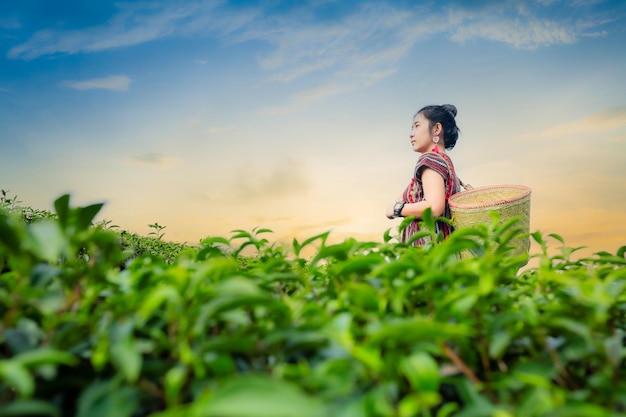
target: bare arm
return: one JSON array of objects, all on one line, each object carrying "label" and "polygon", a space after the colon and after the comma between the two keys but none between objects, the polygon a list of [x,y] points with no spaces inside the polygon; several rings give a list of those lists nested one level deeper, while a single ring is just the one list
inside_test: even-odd
[{"label": "bare arm", "polygon": [[[443,215],[445,207],[445,183],[442,176],[432,169],[428,168],[422,172],[422,183],[424,195],[424,200],[416,203],[407,203],[402,210],[401,215],[405,217],[408,216],[415,216],[421,219],[423,211],[430,207],[435,217]],[[387,217],[393,218],[393,204],[387,210]]]}]

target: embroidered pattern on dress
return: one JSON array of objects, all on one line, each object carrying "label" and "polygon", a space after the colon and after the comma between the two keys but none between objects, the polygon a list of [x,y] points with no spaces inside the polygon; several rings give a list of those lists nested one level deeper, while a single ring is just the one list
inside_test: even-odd
[{"label": "embroidered pattern on dress", "polygon": [[[451,216],[448,200],[450,196],[460,191],[460,183],[456,175],[452,162],[447,154],[441,153],[428,152],[421,155],[416,164],[413,178],[403,193],[403,200],[407,203],[412,203],[424,201],[424,196],[421,176],[424,169],[428,168],[432,169],[438,173],[443,177],[446,190],[446,202],[443,217],[450,218]],[[401,239],[405,243],[416,233],[420,230],[420,219],[416,219],[409,224],[402,232]],[[453,230],[453,227],[447,223],[438,220],[435,224],[435,232],[441,234],[444,239],[448,237]],[[416,246],[423,245],[429,242],[431,238],[427,237],[418,239],[412,243]]]}]

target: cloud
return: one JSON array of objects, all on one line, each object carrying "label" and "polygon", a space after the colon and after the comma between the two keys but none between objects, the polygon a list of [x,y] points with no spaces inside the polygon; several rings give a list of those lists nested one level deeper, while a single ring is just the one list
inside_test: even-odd
[{"label": "cloud", "polygon": [[274,51],[261,59],[261,67],[268,69],[282,69],[276,78],[288,81],[308,73],[333,67],[338,63],[359,62],[376,61],[380,65],[385,61],[389,67],[408,51],[416,40],[437,33],[448,33],[453,41],[462,42],[478,38],[505,42],[520,48],[532,48],[554,44],[575,42],[580,28],[563,20],[542,19],[538,15],[541,9],[515,6],[508,2],[465,8],[458,4],[448,4],[447,14],[431,13],[420,7],[402,9],[386,3],[366,3],[340,18],[328,21],[317,21],[310,19],[310,10],[295,12],[304,14],[265,15],[260,7],[239,8],[223,6],[217,1],[197,1],[177,4],[159,3],[119,4],[117,13],[102,25],[70,31],[48,29],[36,32],[28,41],[11,49],[8,53],[9,58],[33,59],[43,55],[83,53],[136,45],[167,37],[216,33],[226,41],[237,43],[253,40],[264,40],[274,45]]},{"label": "cloud", "polygon": [[353,222],[353,218],[341,218],[337,219],[328,220],[323,222],[319,222],[297,226],[292,229],[294,235],[301,235],[308,232],[312,230],[321,230],[319,229],[327,230],[336,227],[347,225]]},{"label": "cloud", "polygon": [[579,32],[576,28],[563,23],[542,19],[523,19],[518,18],[501,20],[469,22],[451,33],[451,39],[458,42],[465,42],[472,39],[480,38],[507,43],[519,49],[533,49],[543,46],[548,46],[556,44],[571,44],[577,41]]},{"label": "cloud", "polygon": [[326,68],[337,62],[347,62],[353,59],[383,58],[391,52],[391,58],[404,55],[417,39],[437,33],[449,33],[452,40],[462,42],[476,38],[506,42],[518,47],[528,48],[575,41],[581,26],[571,25],[567,19],[551,20],[539,16],[542,8],[519,7],[509,2],[495,3],[488,2],[482,7],[449,3],[446,7],[438,8],[448,15],[430,11],[422,7],[400,8],[384,2],[365,3],[340,18],[323,21],[311,19],[312,8],[295,8],[291,14],[267,14],[262,7],[236,7],[217,1],[197,1],[193,2],[169,4],[164,2],[148,3],[119,3],[117,12],[105,24],[76,30],[59,30],[47,29],[36,32],[29,40],[8,50],[8,58],[33,59],[44,55],[85,53],[132,46],[168,37],[179,36],[191,36],[214,33],[228,42],[239,43],[254,40],[268,41],[275,46],[275,50],[260,61],[263,68],[281,68],[286,79]]},{"label": "cloud", "polygon": [[229,127],[215,126],[211,126],[207,128],[206,129],[206,134],[209,135],[213,135],[231,130],[231,128]]},{"label": "cloud", "polygon": [[607,142],[610,143],[626,143],[626,135],[622,135],[622,136],[613,137],[608,139]]},{"label": "cloud", "polygon": [[241,13],[233,13],[229,16],[216,14],[213,9],[222,2],[217,1],[200,1],[170,4],[164,2],[148,3],[117,3],[118,11],[105,24],[76,30],[62,30],[46,29],[35,32],[28,41],[10,49],[7,54],[8,58],[29,60],[48,55],[63,54],[91,53],[111,49],[133,46],[173,36],[185,36],[217,30],[224,34],[236,29],[240,25],[246,24],[247,20]]},{"label": "cloud", "polygon": [[622,106],[597,113],[576,121],[557,125],[543,131],[531,134],[530,136],[535,139],[556,138],[568,138],[574,135],[587,135],[592,134],[596,136],[614,131],[626,127],[626,106]]},{"label": "cloud", "polygon": [[582,33],[581,37],[582,36],[584,37],[595,38],[605,37],[609,34],[608,33],[605,29],[604,31],[594,32]]},{"label": "cloud", "polygon": [[415,17],[410,10],[400,10],[383,3],[369,3],[355,9],[351,14],[333,21],[313,22],[302,24],[302,19],[292,17],[277,18],[271,25],[282,29],[258,32],[258,36],[272,44],[274,48],[260,58],[260,66],[270,74],[269,81],[287,83],[310,74],[325,72],[329,74],[328,81],[293,95],[286,106],[265,109],[264,113],[275,114],[289,112],[321,99],[348,92],[363,86],[369,86],[395,73],[397,64],[419,40],[429,36],[441,30],[437,19],[425,17],[421,19],[419,25],[415,25]]},{"label": "cloud", "polygon": [[231,185],[228,192],[234,200],[247,202],[264,199],[273,199],[284,198],[302,194],[309,190],[310,186],[310,182],[304,173],[302,165],[295,160],[291,159],[286,159],[272,166],[264,166],[262,167],[247,165],[238,170],[236,176],[232,178]]},{"label": "cloud", "polygon": [[572,5],[573,5],[577,7],[584,7],[591,6],[605,2],[607,0],[572,0]]},{"label": "cloud", "polygon": [[313,22],[302,24],[302,19],[296,19],[292,16],[277,19],[272,25],[280,27],[280,31],[268,30],[259,35],[276,48],[260,59],[260,66],[266,70],[275,72],[272,79],[278,81],[289,82],[306,74],[331,69],[342,78],[349,76],[360,78],[364,76],[368,78],[371,71],[380,74],[394,68],[399,59],[403,57],[419,37],[430,33],[435,27],[434,22],[427,21],[425,30],[416,31],[413,13],[407,10],[399,10],[385,4],[366,4],[342,19],[330,22]]},{"label": "cloud", "polygon": [[127,91],[132,80],[126,76],[108,76],[110,77],[97,78],[80,81],[66,81],[61,84],[69,88],[81,90],[104,89],[118,91]]},{"label": "cloud", "polygon": [[[275,47],[260,58],[260,67],[271,73],[270,81],[287,83],[314,73],[329,73],[328,81],[291,97],[288,105],[264,110],[271,114],[287,112],[322,98],[347,92],[359,87],[371,85],[395,73],[398,62],[402,59],[422,41],[438,35],[446,36],[452,41],[461,43],[481,39],[506,43],[518,49],[529,49],[576,42],[583,32],[603,23],[591,19],[573,22],[565,18],[553,19],[540,16],[540,9],[529,7],[523,8],[512,2],[487,2],[484,6],[474,5],[468,8],[460,5],[440,8],[440,12],[432,12],[422,8],[402,9],[393,6],[389,3],[368,3],[356,8],[349,14],[331,21],[318,22],[293,17],[277,18],[271,22],[272,27],[262,31],[257,24],[254,34]],[[245,39],[253,37],[248,33]]]},{"label": "cloud", "polygon": [[13,17],[0,17],[0,28],[7,29],[17,29],[21,28],[21,24],[19,20],[17,18]]},{"label": "cloud", "polygon": [[[585,250],[581,252],[588,255],[599,250],[613,251],[625,244],[624,237],[626,233],[626,214],[622,211],[609,210],[602,208],[589,208],[562,205],[558,210],[544,210],[533,213],[535,219],[531,220],[542,233],[557,233],[564,238],[566,246],[571,247],[583,246],[597,248],[596,250]],[[575,229],[570,226],[576,224]]]},{"label": "cloud", "polygon": [[293,222],[295,219],[295,217],[291,216],[272,217],[264,216],[260,216],[256,215],[258,216],[251,216],[251,219],[259,224],[279,223],[288,222]]},{"label": "cloud", "polygon": [[259,111],[263,114],[272,115],[283,114],[293,112],[298,110],[310,103],[318,100],[324,97],[333,96],[337,94],[348,92],[355,89],[357,83],[347,84],[339,84],[333,83],[331,84],[322,85],[316,88],[303,91],[300,92],[291,96],[289,101],[285,106],[265,108]]},{"label": "cloud", "polygon": [[173,156],[165,154],[154,152],[147,152],[133,157],[129,160],[133,163],[137,163],[144,166],[148,166],[154,168],[171,168],[179,163],[179,159]]},{"label": "cloud", "polygon": [[[452,41],[462,43],[474,40],[503,42],[519,49],[532,49],[576,42],[581,36],[602,36],[601,26],[607,22],[592,14],[593,9],[585,10],[584,17],[575,21],[566,12],[557,17],[548,13],[552,10],[551,1],[521,3],[488,1],[467,5],[463,2],[447,1],[435,10],[416,5],[401,7],[392,2],[375,2],[363,3],[334,17],[321,20],[312,18],[316,12],[315,7],[334,7],[333,2],[311,2],[307,6],[276,9],[258,6],[234,6],[228,2],[206,0],[185,2],[119,3],[117,12],[104,24],[72,31],[47,29],[35,32],[29,40],[8,50],[8,58],[29,60],[48,55],[90,53],[116,48],[128,47],[169,37],[216,36],[227,44],[238,44],[250,41],[261,41],[269,45],[259,57],[259,66],[267,72],[268,81],[288,83],[311,74],[328,73],[330,81],[291,98],[294,103],[304,103],[350,90],[356,87],[372,84],[394,73],[397,65],[419,42],[437,36],[445,36]],[[197,59],[195,63],[203,65],[207,60]],[[574,6],[562,5],[567,10],[573,10]]]}]

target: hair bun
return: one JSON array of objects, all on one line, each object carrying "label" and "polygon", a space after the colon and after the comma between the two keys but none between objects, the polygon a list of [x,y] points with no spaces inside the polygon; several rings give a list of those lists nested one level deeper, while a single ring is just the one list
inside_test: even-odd
[{"label": "hair bun", "polygon": [[441,106],[444,108],[448,111],[455,117],[456,117],[457,113],[457,107],[451,104],[445,104]]}]

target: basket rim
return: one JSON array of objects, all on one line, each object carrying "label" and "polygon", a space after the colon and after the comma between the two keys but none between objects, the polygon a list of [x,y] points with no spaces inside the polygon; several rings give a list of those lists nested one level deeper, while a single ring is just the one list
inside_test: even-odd
[{"label": "basket rim", "polygon": [[[457,193],[449,197],[448,201],[451,208],[462,209],[469,209],[490,207],[496,205],[511,203],[522,199],[529,196],[531,193],[531,188],[523,185],[505,184],[498,185],[492,185],[477,187]],[[495,189],[503,189],[501,188],[516,189],[522,191],[519,195],[509,198],[473,203],[456,203],[454,200],[460,197]]]}]

